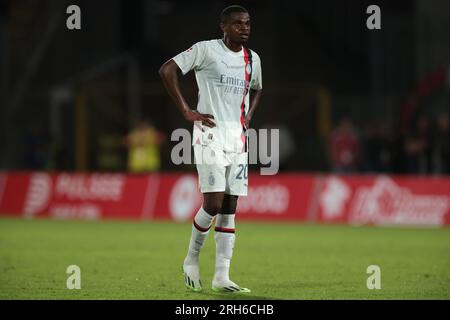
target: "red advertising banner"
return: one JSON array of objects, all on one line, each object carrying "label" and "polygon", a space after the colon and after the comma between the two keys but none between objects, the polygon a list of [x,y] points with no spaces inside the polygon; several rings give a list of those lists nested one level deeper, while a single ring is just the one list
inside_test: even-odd
[{"label": "red advertising banner", "polygon": [[171,219],[175,221],[180,222],[191,220],[202,204],[202,196],[199,190],[197,176],[194,174],[165,174],[160,176],[158,195],[154,210],[154,219]]},{"label": "red advertising banner", "polygon": [[401,176],[394,177],[390,176],[327,176],[319,178],[318,209],[317,221],[322,222],[335,222],[355,224],[390,225],[420,225],[439,226],[445,224],[450,224],[450,179],[444,178]]},{"label": "red advertising banner", "polygon": [[35,173],[10,173],[2,175],[3,185],[0,201],[0,213],[5,214],[23,215],[25,217],[42,217],[94,219],[106,218],[140,218],[144,213],[143,205],[147,189],[152,190],[151,180],[146,176],[130,176],[122,174],[87,174],[45,173],[37,172]]},{"label": "red advertising banner", "polygon": [[314,186],[315,180],[313,175],[296,174],[280,174],[273,176],[250,175],[249,182],[248,196],[243,197],[239,200],[237,210],[239,214],[239,219],[260,220],[292,220],[303,221],[308,219],[312,215],[313,206]]},{"label": "red advertising banner", "polygon": [[[285,173],[274,176],[262,176],[250,173],[248,196],[239,198],[237,211],[239,220],[302,221],[313,221],[329,223],[339,223],[381,225],[402,225],[433,226],[450,225],[450,178],[407,176],[356,176],[313,175],[290,173]],[[198,180],[195,174],[168,173],[139,175],[123,174],[76,174],[36,172],[30,173],[0,172],[0,215],[14,215],[26,217],[50,217],[66,219],[100,219],[104,218],[147,219],[167,219],[175,221],[190,221],[202,203],[202,196],[198,187]]]},{"label": "red advertising banner", "polygon": [[[296,174],[282,174],[275,176],[262,176],[250,174],[248,196],[239,198],[237,210],[238,214],[238,219],[251,220],[298,220],[302,221],[307,219],[309,207],[313,191],[314,177],[312,176]],[[178,221],[184,221],[191,220],[198,210],[202,203],[202,196],[199,190],[197,176],[188,174],[187,175],[165,174],[160,177],[158,195],[154,212],[154,218],[168,218]]]}]

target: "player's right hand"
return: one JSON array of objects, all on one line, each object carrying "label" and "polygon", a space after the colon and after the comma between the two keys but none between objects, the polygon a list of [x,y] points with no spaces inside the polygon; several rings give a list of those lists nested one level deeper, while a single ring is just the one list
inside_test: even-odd
[{"label": "player's right hand", "polygon": [[214,119],[214,116],[210,114],[202,114],[197,111],[198,110],[191,110],[193,109],[186,111],[184,114],[185,119],[191,122],[200,121],[206,126],[211,128],[215,127],[215,123],[210,119]]}]

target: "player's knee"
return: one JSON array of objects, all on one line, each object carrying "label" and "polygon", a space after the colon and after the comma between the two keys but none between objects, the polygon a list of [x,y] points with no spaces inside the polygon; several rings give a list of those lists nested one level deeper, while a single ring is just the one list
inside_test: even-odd
[{"label": "player's knee", "polygon": [[226,214],[235,214],[237,206],[237,201],[238,197],[236,196],[234,196],[226,195],[222,204],[222,206],[220,210],[221,213]]},{"label": "player's knee", "polygon": [[219,212],[221,208],[221,203],[217,201],[208,201],[203,204],[203,209],[210,215],[214,216],[219,213]]}]

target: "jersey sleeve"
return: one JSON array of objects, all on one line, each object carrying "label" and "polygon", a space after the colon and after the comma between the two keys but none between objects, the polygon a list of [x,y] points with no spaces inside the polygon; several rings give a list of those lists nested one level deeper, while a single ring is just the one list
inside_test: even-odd
[{"label": "jersey sleeve", "polygon": [[262,88],[262,77],[261,62],[258,56],[258,59],[255,59],[255,62],[253,66],[253,71],[252,78],[250,86],[251,89],[257,90],[261,90]]},{"label": "jersey sleeve", "polygon": [[181,70],[184,75],[190,71],[194,69],[195,70],[201,69],[203,64],[205,60],[206,52],[206,46],[205,42],[198,42],[188,49],[180,53],[172,58]]}]

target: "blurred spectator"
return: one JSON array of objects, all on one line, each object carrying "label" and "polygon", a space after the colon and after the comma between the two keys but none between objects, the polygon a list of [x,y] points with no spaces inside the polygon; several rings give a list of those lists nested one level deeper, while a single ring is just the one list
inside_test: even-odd
[{"label": "blurred spectator", "polygon": [[432,152],[433,148],[432,143],[432,133],[430,120],[427,116],[421,115],[418,119],[412,134],[406,138],[404,147],[406,172],[411,173],[432,173]]},{"label": "blurred spectator", "polygon": [[365,134],[363,146],[364,170],[370,172],[388,172],[392,170],[392,143],[391,139],[392,135],[387,125],[379,122],[370,122],[365,129]]},{"label": "blurred spectator", "polygon": [[165,140],[165,136],[152,125],[148,122],[144,121],[140,121],[134,129],[130,132],[126,138],[126,144],[129,150],[128,155],[128,170],[132,172],[154,172],[159,170],[161,166],[160,152],[159,147]]},{"label": "blurred spectator", "polygon": [[449,115],[445,113],[438,115],[437,122],[437,128],[435,138],[434,156],[435,172],[436,173],[450,174],[450,130]]},{"label": "blurred spectator", "polygon": [[353,125],[350,119],[346,117],[340,119],[338,126],[331,132],[330,141],[330,146],[331,162],[333,170],[338,173],[344,173],[353,172],[358,169],[360,158],[360,145],[359,138]]}]

